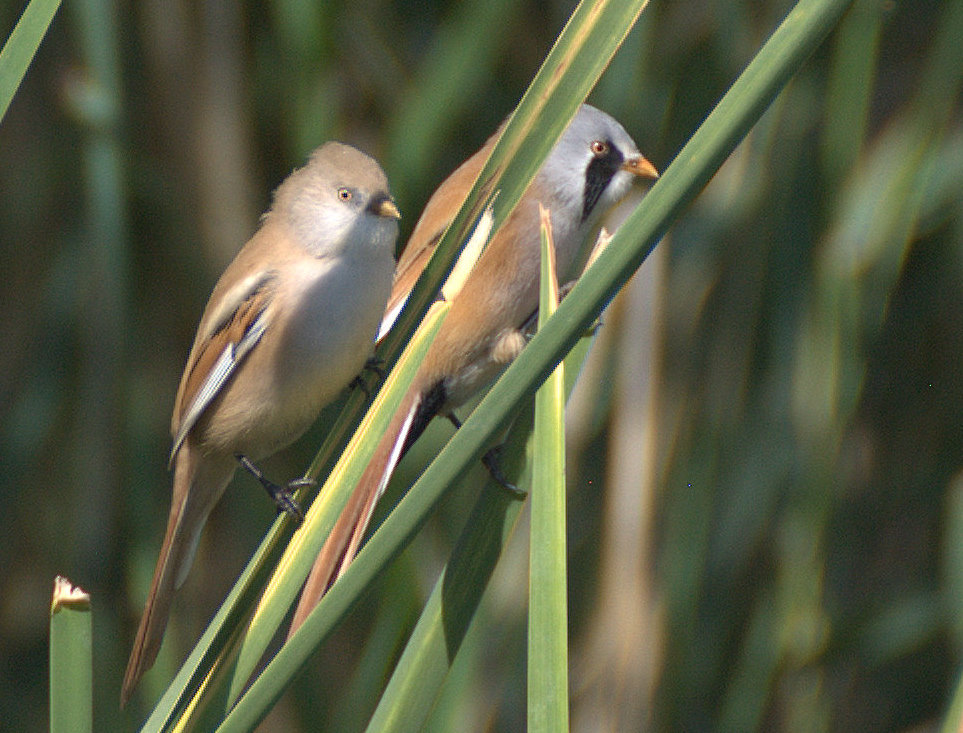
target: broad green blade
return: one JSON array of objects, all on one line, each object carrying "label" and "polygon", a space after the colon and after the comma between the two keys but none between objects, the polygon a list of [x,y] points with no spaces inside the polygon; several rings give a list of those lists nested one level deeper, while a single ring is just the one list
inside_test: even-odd
[{"label": "broad green blade", "polygon": [[89,595],[80,589],[74,587],[64,578],[58,577],[55,581],[51,607],[50,630],[50,733],[85,733],[93,730],[93,704],[92,621]]},{"label": "broad green blade", "polygon": [[[503,549],[512,534],[523,503],[490,480],[482,489],[449,560],[432,590],[366,730],[370,733],[415,733],[422,730],[432,711],[443,683],[467,633]],[[521,474],[531,427],[531,412],[524,411],[505,440],[508,448],[501,455],[503,471],[511,478]],[[529,482],[530,473],[516,484],[524,488]]]},{"label": "broad green blade", "polygon": [[[568,640],[567,606],[565,440],[564,432],[565,370],[562,361],[536,393],[533,444],[533,475],[531,491],[531,510],[527,694],[527,729],[533,733],[568,730]],[[542,210],[541,232],[542,260],[539,329],[543,328],[558,307],[558,286],[550,217]]]},{"label": "broad green blade", "polygon": [[15,93],[19,87],[60,4],[60,0],[31,0],[0,52],[0,121],[4,117]]}]

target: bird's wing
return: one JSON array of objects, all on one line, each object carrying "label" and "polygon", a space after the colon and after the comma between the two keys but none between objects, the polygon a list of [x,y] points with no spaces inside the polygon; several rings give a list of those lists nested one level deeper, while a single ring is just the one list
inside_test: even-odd
[{"label": "bird's wing", "polygon": [[405,304],[412,290],[435,250],[444,233],[462,204],[466,195],[480,172],[490,152],[490,145],[495,141],[493,136],[485,146],[466,161],[441,184],[428,202],[412,233],[398,262],[391,293],[377,337],[379,342],[393,325]]},{"label": "bird's wing", "polygon": [[197,421],[229,380],[248,353],[257,345],[270,322],[268,308],[273,292],[272,284],[276,273],[265,271],[245,280],[224,298],[218,311],[205,318],[205,322],[200,329],[182,378],[175,404],[174,438],[171,454],[171,460]]},{"label": "bird's wing", "polygon": [[444,231],[444,227],[429,239],[420,243],[410,242],[405,251],[405,255],[398,264],[391,294],[377,336],[377,342],[381,341],[394,324],[407,301],[412,289],[431,257]]}]

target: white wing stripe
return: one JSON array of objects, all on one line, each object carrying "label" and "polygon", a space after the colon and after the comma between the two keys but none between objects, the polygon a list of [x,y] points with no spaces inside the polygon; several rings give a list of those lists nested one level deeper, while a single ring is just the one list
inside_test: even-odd
[{"label": "white wing stripe", "polygon": [[251,325],[237,344],[229,344],[219,356],[204,383],[198,391],[182,420],[171,451],[171,460],[191,429],[234,372],[243,359],[259,341],[267,328],[268,320],[265,311],[262,311]]}]

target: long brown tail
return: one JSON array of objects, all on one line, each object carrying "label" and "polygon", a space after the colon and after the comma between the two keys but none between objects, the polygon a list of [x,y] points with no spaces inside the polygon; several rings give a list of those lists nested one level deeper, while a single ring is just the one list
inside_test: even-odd
[{"label": "long brown tail", "polygon": [[375,452],[323,546],[313,566],[303,589],[288,632],[289,639],[301,625],[333,582],[344,573],[357,551],[378,501],[383,493],[398,462],[403,455],[415,417],[422,400],[422,391],[414,387],[405,397],[377,446]]},{"label": "long brown tail", "polygon": [[195,466],[194,458],[186,445],[180,449],[175,469],[172,504],[166,531],[142,617],[124,676],[121,692],[121,707],[126,706],[140,678],[155,662],[167,624],[174,593],[183,583],[190,568],[200,535],[209,513],[230,479],[233,467],[227,467],[207,465]]}]

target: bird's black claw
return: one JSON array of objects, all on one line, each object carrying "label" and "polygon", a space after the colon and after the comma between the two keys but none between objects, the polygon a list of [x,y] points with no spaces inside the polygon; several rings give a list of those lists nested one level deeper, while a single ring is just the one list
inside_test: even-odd
[{"label": "bird's black claw", "polygon": [[354,377],[350,383],[350,388],[357,388],[362,390],[366,396],[366,400],[370,400],[372,396],[372,391],[365,378],[365,372],[373,372],[382,380],[386,377],[386,372],[383,366],[384,360],[377,357],[372,357],[366,361],[360,373]]},{"label": "bird's black claw", "polygon": [[501,468],[500,459],[502,446],[498,445],[486,452],[482,458],[482,461],[494,481],[514,498],[518,500],[523,500],[527,498],[527,493],[519,488],[508,480]]},{"label": "bird's black claw", "polygon": [[369,371],[373,372],[383,379],[387,373],[384,367],[385,361],[383,358],[377,357],[370,357],[365,363],[363,367],[363,371]]},{"label": "bird's black claw", "polygon": [[296,491],[313,486],[316,482],[309,478],[302,478],[291,480],[283,487],[268,479],[258,467],[246,456],[237,453],[236,458],[242,467],[258,480],[275,503],[279,514],[284,513],[290,516],[300,524],[303,520],[303,512],[294,497]]},{"label": "bird's black claw", "polygon": [[271,495],[276,505],[278,514],[286,514],[290,516],[300,525],[304,518],[302,510],[297,502],[293,497],[293,491],[286,487],[281,487],[273,484],[273,489],[265,485],[265,487]]}]

